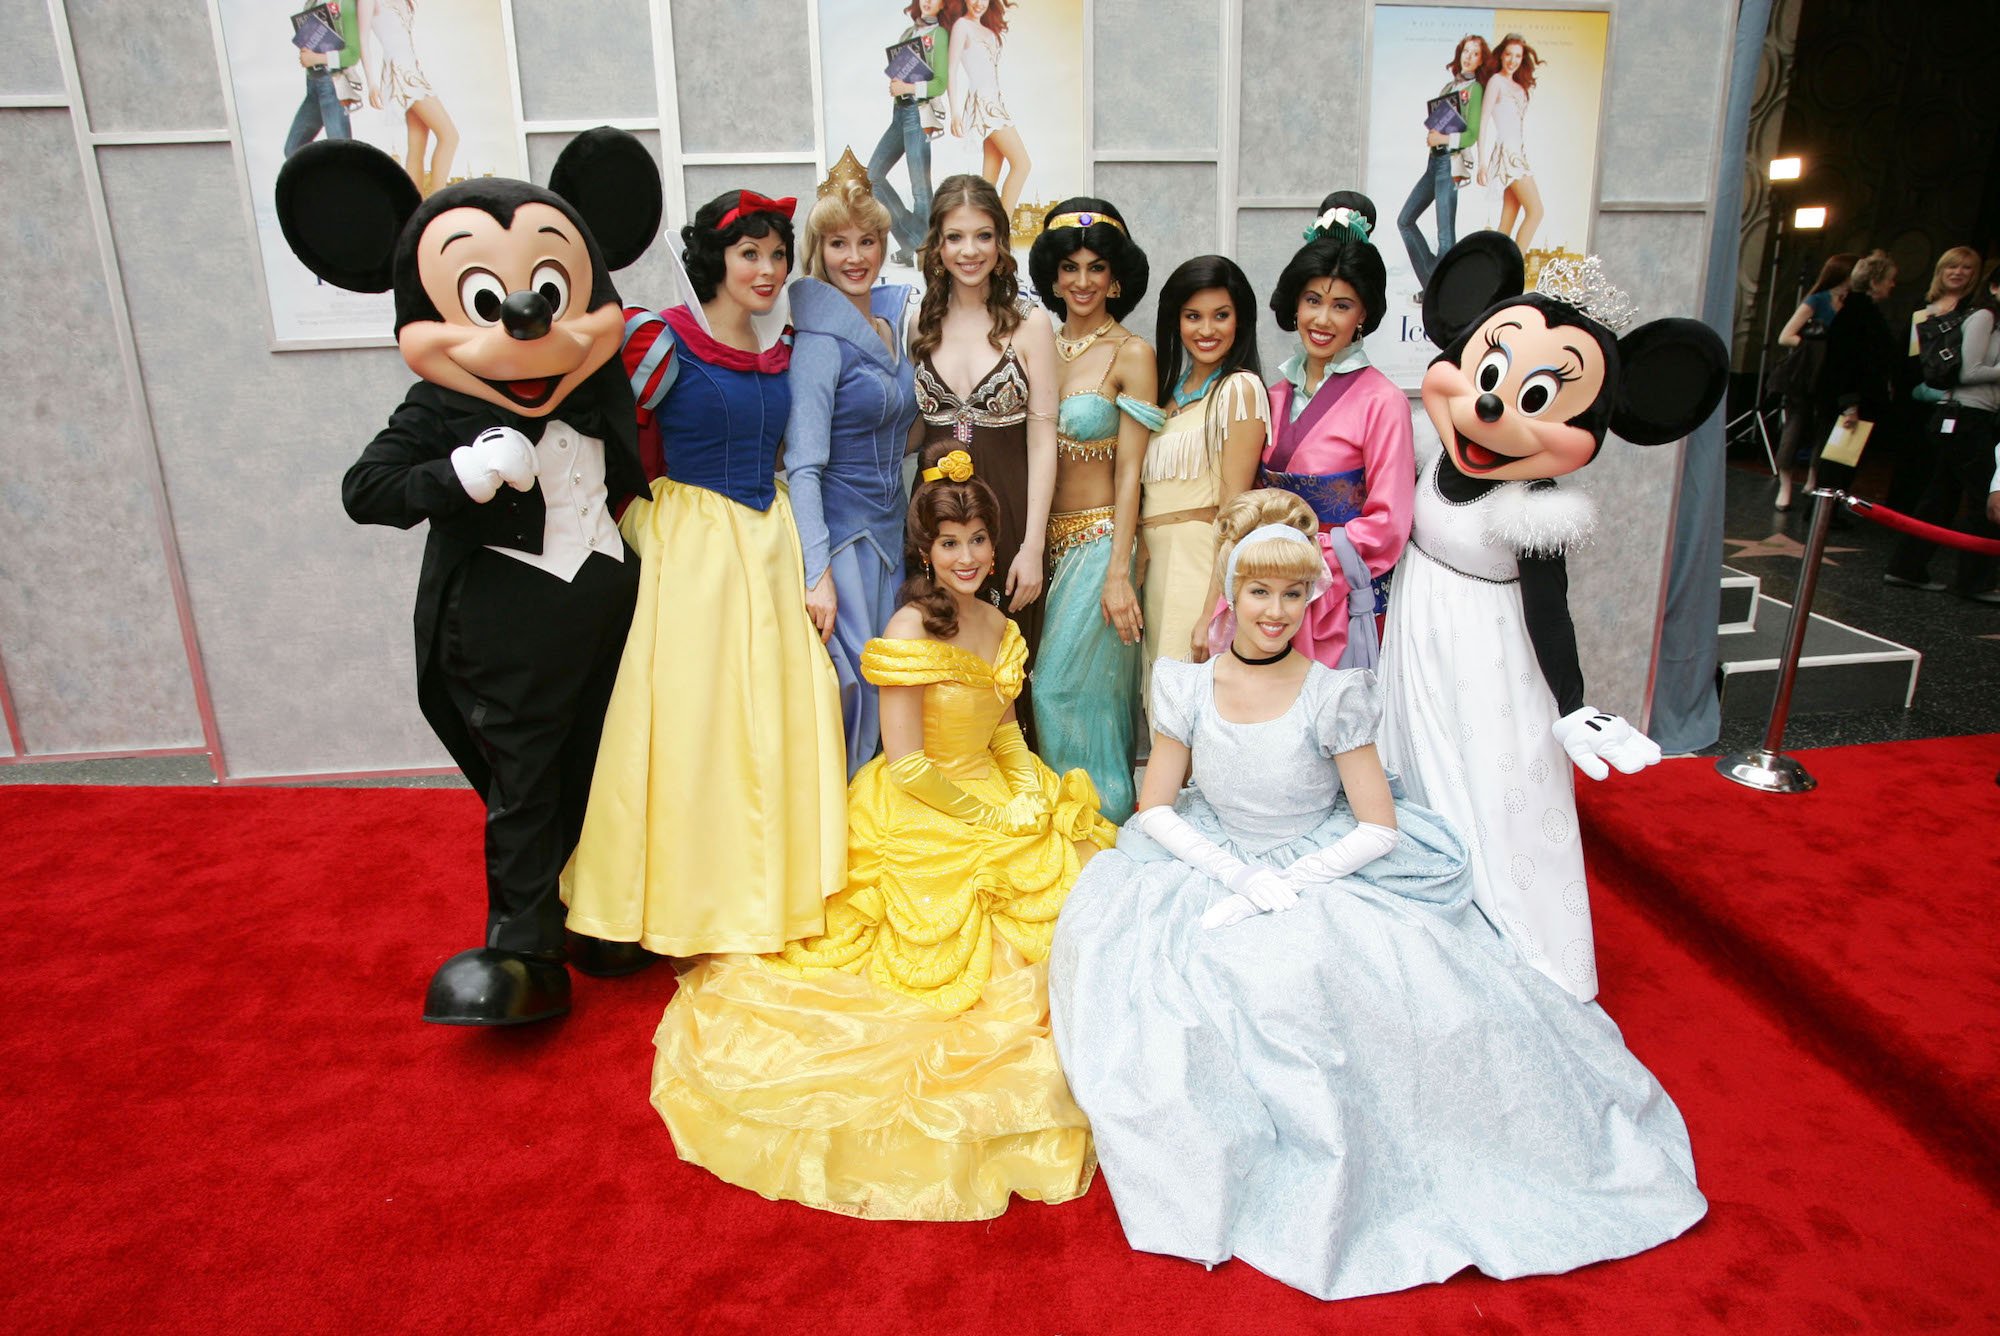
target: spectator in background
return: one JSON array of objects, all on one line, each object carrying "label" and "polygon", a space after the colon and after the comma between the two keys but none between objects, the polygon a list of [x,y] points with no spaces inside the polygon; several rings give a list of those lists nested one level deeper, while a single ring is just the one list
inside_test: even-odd
[{"label": "spectator in background", "polygon": [[[2000,525],[1993,514],[1991,470],[1995,462],[1995,441],[2000,432],[2000,335],[1996,335],[1996,311],[2000,311],[2000,264],[1994,265],[1976,287],[1960,332],[1962,358],[1958,385],[1943,394],[1931,418],[1928,430],[1937,450],[1932,472],[1914,508],[1914,517],[1939,526],[1960,528],[1982,538],[2000,539]],[[1883,579],[1889,585],[1932,591],[1944,591],[1948,586],[1930,577],[1928,567],[1937,545],[1907,534],[1899,539]],[[1959,551],[1953,592],[1976,601],[2000,604],[2000,592],[1994,589],[1995,559],[1982,554]],[[1972,511],[1965,525],[1959,522],[1963,510]]]},{"label": "spectator in background", "polygon": [[[1891,380],[1896,364],[1896,340],[1879,305],[1892,293],[1897,274],[1895,261],[1879,248],[1856,263],[1847,282],[1847,294],[1828,330],[1826,353],[1816,395],[1819,417],[1851,426],[1863,421],[1880,424],[1893,401]],[[1822,486],[1845,490],[1851,487],[1855,468],[1823,458],[1825,440],[1814,443],[1820,454],[1816,475]],[[1846,517],[1836,513],[1836,523]]]},{"label": "spectator in background", "polygon": [[1907,430],[1898,430],[1895,466],[1886,504],[1912,514],[1949,442],[1937,437],[1933,406],[1945,402],[1948,392],[1924,383],[1921,356],[1926,341],[1958,348],[1960,328],[1971,312],[1982,263],[1979,253],[1969,246],[1955,246],[1943,252],[1935,263],[1924,304],[1911,313],[1905,365],[1910,402],[1899,416],[1907,422]]},{"label": "spectator in background", "polygon": [[1774,378],[1784,401],[1784,422],[1778,454],[1779,489],[1775,509],[1785,512],[1791,508],[1795,470],[1802,465],[1806,468],[1805,491],[1813,489],[1815,452],[1831,430],[1831,421],[1814,412],[1815,388],[1823,367],[1828,331],[1846,296],[1846,283],[1859,256],[1839,252],[1826,259],[1815,282],[1778,335],[1779,346],[1790,349]]}]

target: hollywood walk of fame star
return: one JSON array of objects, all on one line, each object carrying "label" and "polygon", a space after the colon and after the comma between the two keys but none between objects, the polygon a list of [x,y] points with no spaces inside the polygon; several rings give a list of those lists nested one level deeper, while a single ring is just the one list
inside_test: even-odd
[{"label": "hollywood walk of fame star", "polygon": [[[1801,558],[1806,550],[1803,544],[1783,533],[1774,533],[1761,540],[1729,538],[1724,541],[1734,549],[1728,556],[1731,561],[1769,557]],[[1823,551],[1823,559],[1826,565],[1838,565],[1833,554],[1857,552],[1859,548],[1829,545]]]}]

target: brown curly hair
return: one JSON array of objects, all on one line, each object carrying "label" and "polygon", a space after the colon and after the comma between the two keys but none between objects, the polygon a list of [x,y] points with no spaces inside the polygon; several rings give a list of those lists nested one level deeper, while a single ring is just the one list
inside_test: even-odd
[{"label": "brown curly hair", "polygon": [[[906,577],[898,596],[898,605],[916,605],[928,635],[947,641],[958,633],[958,609],[952,594],[927,573],[929,554],[944,522],[984,523],[990,536],[998,532],[999,505],[996,494],[986,480],[975,476],[960,484],[946,479],[918,483],[907,511],[904,552]],[[921,466],[928,468],[959,445],[949,438],[925,449]]]},{"label": "brown curly hair", "polygon": [[1018,264],[1011,252],[1011,228],[1005,207],[995,187],[981,176],[957,173],[941,183],[934,194],[926,233],[918,257],[926,284],[911,345],[913,357],[926,357],[941,344],[943,321],[948,310],[953,279],[945,267],[941,252],[943,221],[955,208],[968,207],[987,213],[995,228],[998,256],[987,281],[986,304],[990,321],[988,341],[997,352],[1004,349],[1007,340],[1020,325]]}]

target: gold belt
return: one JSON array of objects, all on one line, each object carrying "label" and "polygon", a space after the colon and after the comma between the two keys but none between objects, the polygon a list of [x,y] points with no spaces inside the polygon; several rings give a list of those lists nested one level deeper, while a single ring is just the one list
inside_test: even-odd
[{"label": "gold belt", "polygon": [[1063,457],[1076,462],[1108,461],[1115,458],[1117,443],[1116,436],[1096,441],[1080,441],[1058,432],[1058,450]]},{"label": "gold belt", "polygon": [[1140,528],[1146,529],[1187,522],[1213,523],[1218,513],[1218,507],[1208,506],[1161,513],[1140,520]]},{"label": "gold belt", "polygon": [[1113,533],[1114,507],[1108,506],[1084,510],[1051,514],[1049,518],[1046,560],[1051,568],[1070,550]]}]

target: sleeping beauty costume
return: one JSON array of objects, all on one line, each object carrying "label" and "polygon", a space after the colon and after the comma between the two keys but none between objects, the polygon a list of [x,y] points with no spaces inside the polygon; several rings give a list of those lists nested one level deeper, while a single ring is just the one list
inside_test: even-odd
[{"label": "sleeping beauty costume", "polygon": [[844,752],[839,684],[805,607],[801,547],[785,489],[773,477],[790,405],[786,340],[753,354],[715,341],[688,305],[658,312],[628,309],[623,357],[638,399],[642,456],[652,489],[623,515],[619,527],[641,559],[638,603],[609,706],[581,838],[561,883],[571,929],[604,940],[633,941],[664,955],[770,950],[822,930],[824,900],[845,884]]},{"label": "sleeping beauty costume", "polygon": [[[1096,792],[1081,769],[1059,776],[1027,751],[1016,724],[1001,721],[1026,677],[1027,645],[1009,620],[993,663],[948,642],[878,638],[867,643],[861,670],[876,686],[923,688],[923,749],[898,758],[878,757],[860,769],[849,789],[846,887],[826,904],[826,933],[771,954],[710,957],[685,972],[657,1030],[652,1095],[682,1158],[768,1197],[867,1218],[956,1220],[992,1218],[1005,1210],[1011,1194],[1055,1204],[1085,1192],[1095,1165],[1087,1123],[1070,1096],[1050,1037],[1045,963],[1059,912],[1079,869],[1076,840],[1111,848],[1118,832],[1098,815]],[[982,820],[945,812],[911,771],[933,771],[959,793],[945,801],[994,811],[1030,794],[1050,816],[1030,834],[1007,834]]]}]

